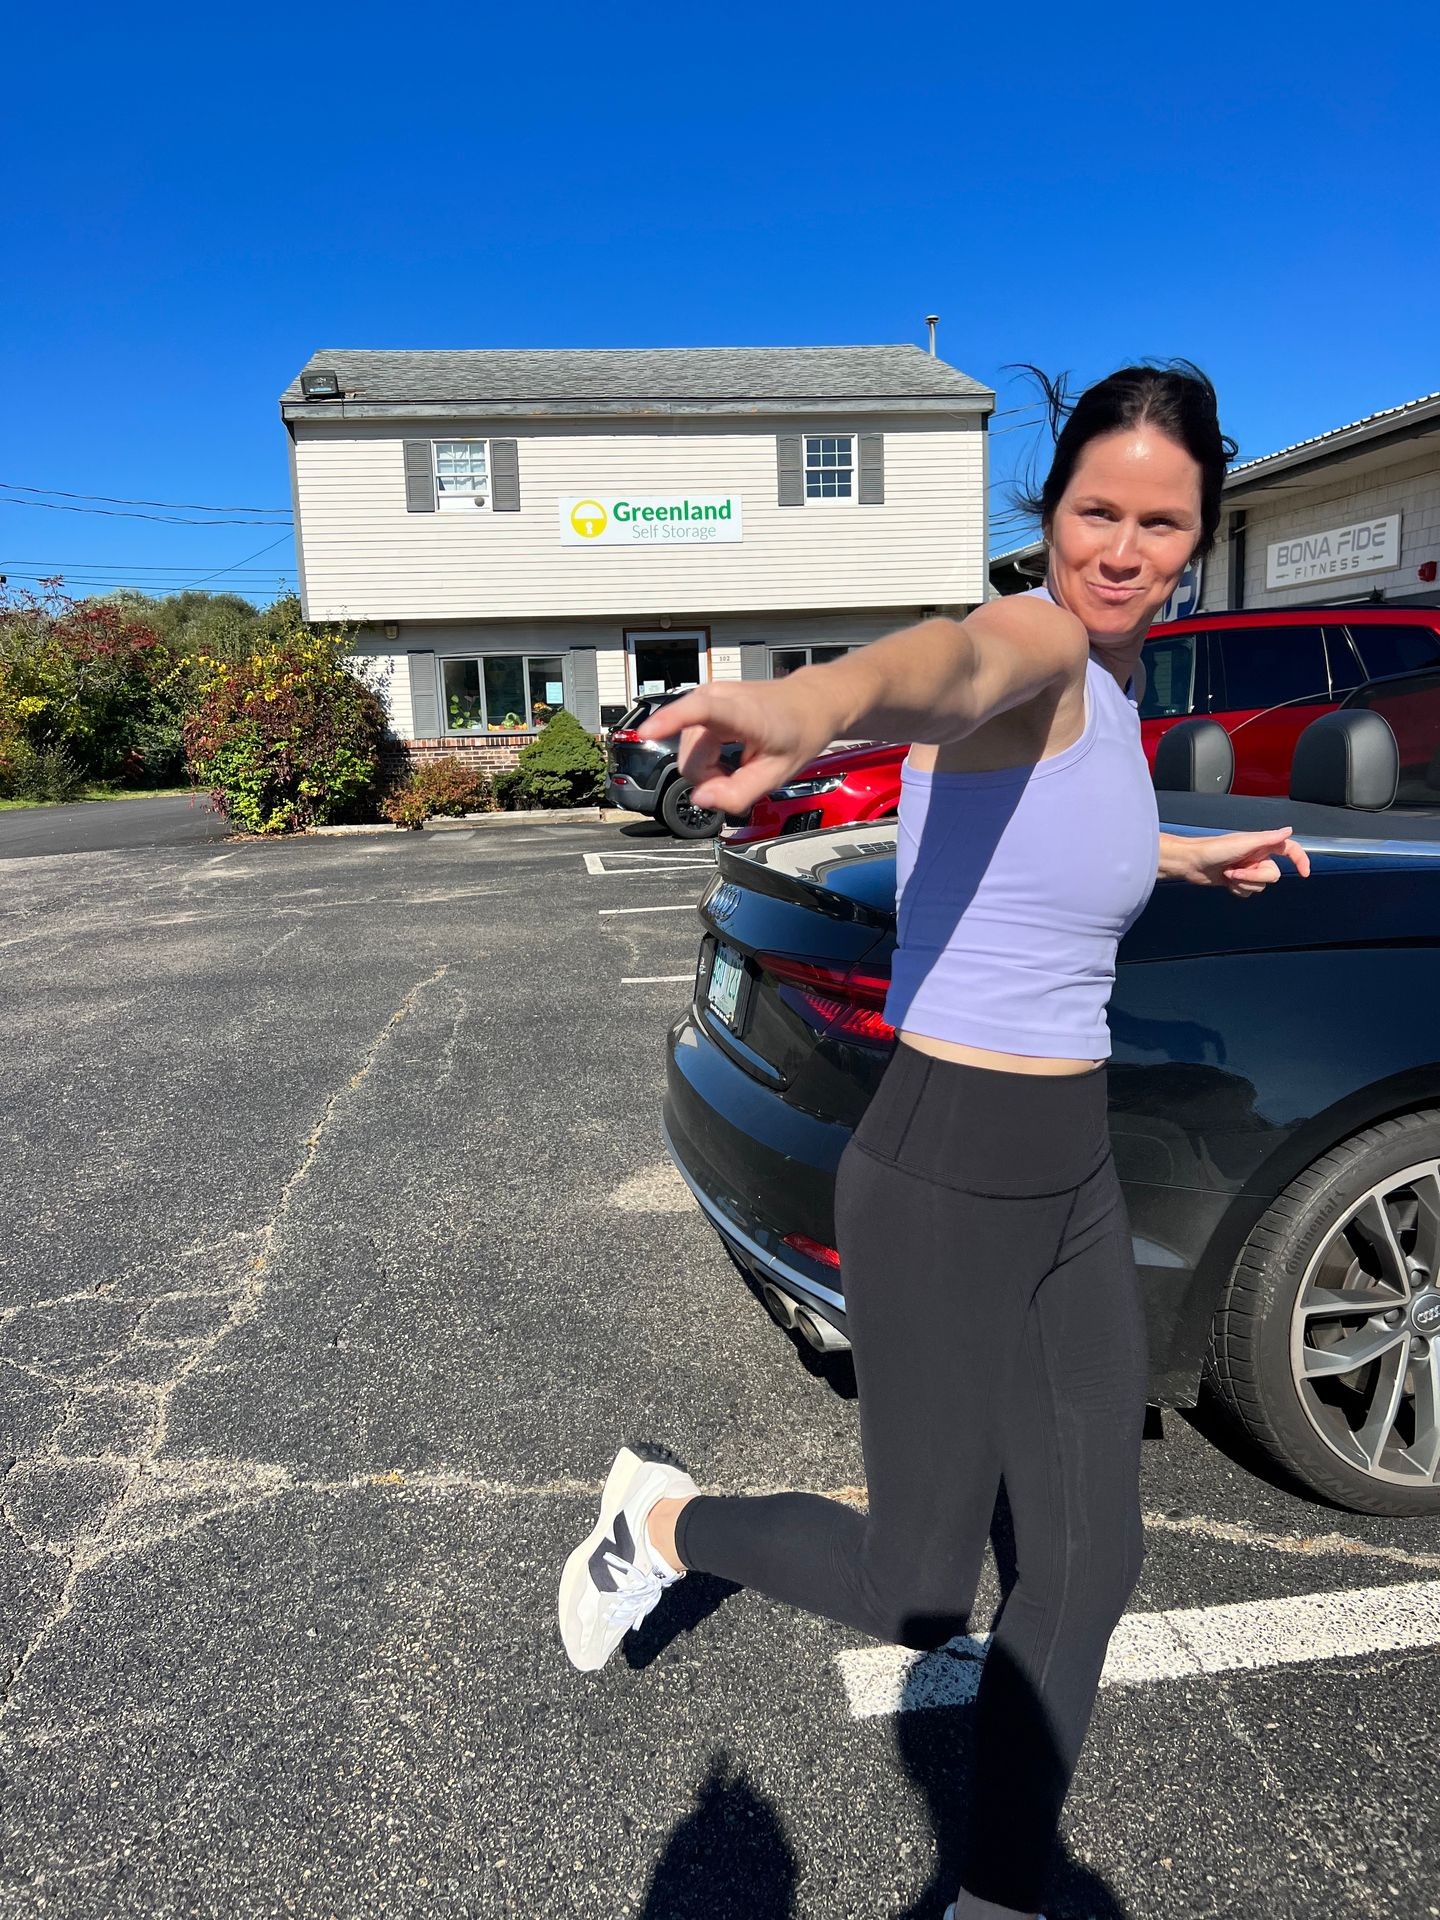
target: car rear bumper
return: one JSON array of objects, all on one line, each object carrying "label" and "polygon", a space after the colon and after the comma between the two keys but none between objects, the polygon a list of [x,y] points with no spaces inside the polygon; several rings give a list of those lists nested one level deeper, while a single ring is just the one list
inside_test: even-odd
[{"label": "car rear bumper", "polygon": [[706,1037],[701,1018],[692,1010],[671,1030],[662,1126],[668,1152],[699,1204],[741,1265],[762,1283],[776,1287],[844,1333],[844,1301],[836,1269],[784,1244],[785,1232],[798,1232],[827,1245],[833,1244],[832,1202],[836,1169],[850,1131],[796,1111],[756,1082]]},{"label": "car rear bumper", "polygon": [[604,804],[608,807],[619,807],[653,817],[657,810],[659,799],[659,791],[638,786],[627,778],[620,785],[612,778],[607,780]]},{"label": "car rear bumper", "polygon": [[[698,1203],[737,1261],[759,1284],[777,1289],[843,1334],[847,1333],[843,1281],[839,1271],[786,1245],[787,1232],[834,1246],[833,1201],[835,1176],[851,1130],[790,1107],[775,1091],[760,1084],[707,1036],[704,1016],[694,1006],[670,1031],[662,1127],[667,1150]],[[1150,1401],[1163,1406],[1194,1405],[1209,1324],[1224,1274],[1211,1269],[1224,1244],[1220,1223],[1234,1220],[1234,1195],[1125,1184],[1146,1324]]]}]

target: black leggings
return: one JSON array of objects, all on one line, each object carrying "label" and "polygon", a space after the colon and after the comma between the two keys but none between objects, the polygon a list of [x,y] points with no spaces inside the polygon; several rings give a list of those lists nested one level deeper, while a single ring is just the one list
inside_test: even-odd
[{"label": "black leggings", "polygon": [[1003,1073],[936,1059],[902,1043],[840,1164],[835,1208],[869,1495],[869,1515],[814,1494],[693,1498],[681,1513],[676,1544],[684,1566],[727,1578],[891,1643],[929,1649],[966,1630],[1000,1479],[1012,1514],[1018,1568],[983,1666],[974,1719],[975,1767],[956,1920],[1005,1920],[1035,1913],[1044,1900],[1061,1808],[1084,1740],[1108,1642],[1138,1577],[1144,1552],[1137,1481],[1147,1382],[1144,1327],[1128,1226],[1108,1143],[1105,1070],[1058,1077]]}]

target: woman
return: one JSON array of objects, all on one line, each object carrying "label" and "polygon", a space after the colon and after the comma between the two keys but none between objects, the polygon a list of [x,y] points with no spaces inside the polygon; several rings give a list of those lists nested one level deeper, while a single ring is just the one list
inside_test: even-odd
[{"label": "woman", "polygon": [[[1107,1009],[1118,943],[1161,875],[1251,895],[1279,879],[1278,857],[1309,870],[1289,831],[1192,838],[1161,835],[1132,692],[1146,632],[1188,564],[1213,543],[1227,458],[1211,383],[1185,362],[1123,369],[1085,392],[1071,409],[1050,389],[1057,447],[1037,505],[1049,553],[1046,587],[982,606],[960,623],[937,618],[775,683],[710,683],[640,729],[653,737],[679,729],[696,804],[741,814],[838,736],[910,739],[899,816],[897,948],[886,1011],[900,1044],[838,1170],[836,1216],[869,1494],[869,1515],[812,1494],[708,1498],[680,1470],[620,1452],[605,1486],[598,1525],[567,1562],[560,1596],[561,1636],[575,1665],[594,1669],[684,1571],[699,1568],[909,1648],[935,1648],[966,1627],[999,1480],[1005,1480],[1019,1568],[987,1652],[975,1708],[975,1767],[956,1920],[1034,1920],[1051,1870],[1060,1811],[1082,1745],[1110,1636],[1138,1577],[1143,1553],[1137,1474],[1147,1386],[1143,1320],[1130,1239],[1106,1130]],[[722,772],[720,747],[743,741],[741,766]]]}]

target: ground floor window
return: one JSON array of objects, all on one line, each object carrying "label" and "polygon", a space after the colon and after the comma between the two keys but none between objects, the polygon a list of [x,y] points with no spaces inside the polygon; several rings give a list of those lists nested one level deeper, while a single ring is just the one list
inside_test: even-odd
[{"label": "ground floor window", "polygon": [[449,732],[481,731],[490,732],[526,730],[541,727],[564,702],[563,661],[561,656],[488,655],[477,658],[449,658],[443,663],[446,727]]},{"label": "ground floor window", "polygon": [[770,669],[772,678],[781,678],[806,665],[825,663],[843,656],[852,650],[848,645],[818,645],[814,646],[772,649],[770,653]]}]

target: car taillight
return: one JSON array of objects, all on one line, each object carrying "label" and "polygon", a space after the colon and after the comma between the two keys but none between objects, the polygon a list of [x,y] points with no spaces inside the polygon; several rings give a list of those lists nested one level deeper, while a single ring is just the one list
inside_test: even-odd
[{"label": "car taillight", "polygon": [[832,968],[783,955],[763,954],[757,956],[760,966],[780,983],[782,997],[813,1025],[818,1025],[826,1035],[886,1047],[895,1039],[895,1028],[884,1019],[882,1011],[890,984],[888,976],[864,973],[856,969]]},{"label": "car taillight", "polygon": [[613,730],[609,737],[612,742],[623,743],[638,743],[641,739],[639,732],[632,729]]},{"label": "car taillight", "polygon": [[783,1236],[783,1244],[815,1260],[838,1270],[840,1263],[840,1256],[837,1250],[800,1233],[793,1233]]}]

